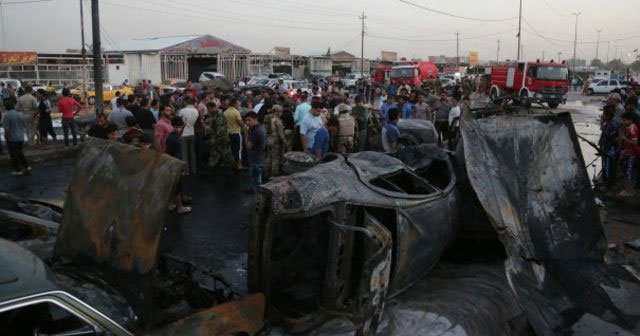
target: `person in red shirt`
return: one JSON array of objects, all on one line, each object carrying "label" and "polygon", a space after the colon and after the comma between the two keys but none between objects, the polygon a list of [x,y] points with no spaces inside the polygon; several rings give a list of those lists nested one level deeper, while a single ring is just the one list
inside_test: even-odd
[{"label": "person in red shirt", "polygon": [[169,134],[173,132],[173,127],[171,124],[171,119],[173,118],[174,114],[173,108],[169,105],[160,105],[159,112],[161,116],[155,127],[154,131],[155,143],[155,150],[162,153],[166,153],[166,141]]},{"label": "person in red shirt", "polygon": [[633,121],[635,116],[633,112],[626,112],[622,114],[621,119],[624,130],[621,130],[619,138],[622,145],[622,158],[624,170],[624,190],[619,193],[618,196],[625,197],[629,197],[634,196],[633,181],[637,155],[640,154],[640,147],[638,143],[639,133],[638,127]]},{"label": "person in red shirt", "polygon": [[[62,123],[64,138],[64,142],[65,146],[69,147],[69,139],[68,137],[70,128],[72,134],[73,140],[73,146],[77,145],[77,138],[76,127],[74,117],[80,110],[83,106],[81,104],[71,97],[71,94],[68,88],[64,88],[62,92],[63,98],[58,101],[58,112],[62,114]],[[76,108],[74,111],[74,106]]]}]

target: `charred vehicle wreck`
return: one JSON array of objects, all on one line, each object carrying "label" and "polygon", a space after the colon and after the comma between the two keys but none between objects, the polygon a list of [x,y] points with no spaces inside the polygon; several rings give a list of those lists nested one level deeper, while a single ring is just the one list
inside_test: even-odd
[{"label": "charred vehicle wreck", "polygon": [[[223,279],[186,261],[160,252],[160,245],[167,205],[182,171],[183,163],[166,155],[108,141],[92,139],[85,143],[78,155],[61,220],[50,212],[55,210],[28,201],[3,198],[1,204],[13,209],[0,211],[4,237],[15,240],[18,244],[0,238],[0,329],[16,335],[123,335],[140,334],[163,335],[237,335],[255,334],[263,327],[264,297],[260,294],[251,295],[240,301],[232,301],[233,293]],[[40,246],[47,242],[56,243],[50,250]],[[31,241],[39,241],[43,244],[33,245]]]},{"label": "charred vehicle wreck", "polygon": [[385,299],[398,294],[413,284],[437,262],[440,254],[452,239],[458,223],[456,180],[452,164],[446,152],[434,145],[422,145],[401,150],[396,157],[376,152],[362,152],[353,154],[346,158],[337,154],[333,159],[305,172],[275,179],[262,186],[249,229],[249,287],[252,291],[265,293],[270,303],[269,315],[273,322],[282,324],[290,333],[308,330],[334,316],[347,316],[362,333],[369,334],[375,331],[383,310]]},{"label": "charred vehicle wreck", "polygon": [[451,154],[433,145],[406,146],[393,155],[365,151],[344,157],[338,155],[304,172],[274,179],[263,185],[251,220],[249,236],[249,289],[266,294],[268,319],[293,333],[308,330],[334,317],[348,318],[360,334],[374,334],[383,312],[384,300],[399,294],[431,269],[460,228],[478,234],[487,229],[500,240],[506,253],[505,272],[509,285],[531,328],[538,335],[578,335],[594,331],[604,334],[628,335],[639,332],[640,311],[636,303],[640,296],[638,272],[627,266],[605,264],[604,255],[607,245],[577,137],[569,114],[494,114],[502,108],[465,115],[462,121],[462,140],[453,165]]}]

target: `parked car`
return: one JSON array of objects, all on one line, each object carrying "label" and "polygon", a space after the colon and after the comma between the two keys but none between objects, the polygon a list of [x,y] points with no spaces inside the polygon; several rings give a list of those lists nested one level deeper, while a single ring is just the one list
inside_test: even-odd
[{"label": "parked car", "polygon": [[[103,100],[105,103],[108,102],[115,97],[115,93],[119,91],[123,97],[124,96],[133,95],[134,93],[133,89],[129,87],[124,87],[107,83],[103,83]],[[90,106],[95,104],[95,88],[93,83],[88,83],[86,92],[87,96],[87,102]],[[82,99],[84,95],[84,91],[82,85],[79,86],[71,90],[71,95],[78,96]]]},{"label": "parked car", "polygon": [[212,80],[220,78],[225,78],[225,75],[221,73],[217,72],[203,72],[199,77],[198,81],[201,82]]},{"label": "parked car", "polygon": [[272,73],[271,75],[270,73],[267,77],[271,79],[279,79],[288,80],[292,80],[293,78],[290,74],[284,73]]},{"label": "parked car", "polygon": [[341,81],[344,88],[351,88],[356,86],[359,79],[363,78],[362,74],[356,73],[350,73]]},{"label": "parked car", "polygon": [[587,89],[587,95],[606,93],[605,94],[611,93],[610,92],[615,89],[626,89],[625,85],[623,85],[621,81],[617,80],[602,80],[595,82],[591,83]]},{"label": "parked car", "polygon": [[10,85],[12,88],[17,89],[21,87],[22,85],[20,80],[7,78],[0,78],[0,83],[4,83],[6,88],[7,87]]}]

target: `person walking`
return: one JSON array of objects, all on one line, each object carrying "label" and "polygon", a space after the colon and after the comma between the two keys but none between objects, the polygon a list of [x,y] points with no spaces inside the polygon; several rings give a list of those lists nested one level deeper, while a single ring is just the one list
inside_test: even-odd
[{"label": "person walking", "polygon": [[259,187],[262,183],[262,173],[265,162],[267,137],[264,127],[259,123],[257,113],[253,112],[249,112],[245,117],[244,139],[244,143],[247,149],[250,176],[252,191],[257,192]]},{"label": "person walking", "polygon": [[434,125],[438,134],[438,145],[442,146],[443,142],[449,140],[449,113],[452,107],[445,92],[440,93],[440,99],[436,105],[436,112],[435,116],[436,120]]},{"label": "person walking", "polygon": [[242,150],[242,140],[241,131],[244,127],[241,115],[238,109],[240,106],[240,101],[235,97],[230,100],[229,107],[224,112],[224,116],[227,121],[227,126],[231,152],[235,159],[238,171],[246,169],[242,164],[242,158],[241,154]]},{"label": "person walking", "polygon": [[43,89],[37,89],[38,109],[38,116],[39,142],[41,144],[46,144],[49,134],[53,139],[54,145],[56,142],[56,134],[53,128],[51,116],[51,104],[47,97],[47,92]]},{"label": "person walking", "polygon": [[18,98],[16,107],[15,107],[17,111],[22,113],[25,117],[25,125],[27,137],[27,141],[28,145],[36,145],[36,134],[38,131],[37,113],[38,109],[38,103],[37,99],[33,95],[33,89],[31,86],[27,85],[24,89],[25,94]]},{"label": "person walking", "polygon": [[197,173],[197,165],[195,145],[195,126],[199,116],[199,112],[194,106],[194,99],[188,95],[184,99],[185,107],[180,110],[177,115],[183,118],[185,123],[182,135],[182,153],[183,159],[187,164],[186,175]]},{"label": "person walking", "polygon": [[366,150],[367,138],[367,134],[369,118],[369,112],[366,107],[362,103],[362,99],[358,96],[356,96],[355,101],[355,105],[351,112],[352,117],[356,120],[357,124],[356,147],[356,151],[360,152]]},{"label": "person walking", "polygon": [[[183,118],[179,116],[176,116],[171,119],[172,132],[167,135],[165,147],[167,154],[179,160],[183,160],[182,151],[183,147],[181,143],[182,139],[181,134],[183,131],[185,124]],[[183,187],[182,178],[180,178],[177,184],[174,194],[174,202],[169,206],[169,210],[176,209],[178,214],[189,214],[193,209],[184,205],[183,201]]]},{"label": "person walking", "polygon": [[4,105],[6,112],[3,121],[3,126],[4,130],[10,157],[14,168],[12,175],[22,175],[31,171],[31,168],[23,152],[23,147],[25,136],[25,129],[26,123],[25,118],[28,118],[23,114],[16,111],[14,101],[10,100],[5,100]]},{"label": "person walking", "polygon": [[[63,98],[58,101],[58,111],[62,116],[62,122],[64,141],[65,146],[68,147],[69,145],[69,131],[70,129],[73,139],[73,146],[77,145],[77,138],[76,127],[74,117],[80,110],[83,106],[81,104],[71,97],[70,89],[65,88],[62,92]],[[74,111],[74,107],[76,108]]]}]

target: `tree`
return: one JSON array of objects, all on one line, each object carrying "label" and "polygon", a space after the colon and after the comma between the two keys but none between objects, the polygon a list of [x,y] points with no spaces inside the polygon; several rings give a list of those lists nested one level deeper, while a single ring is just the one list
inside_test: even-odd
[{"label": "tree", "polygon": [[640,60],[637,60],[631,64],[630,67],[632,71],[636,71],[636,72],[640,71]]},{"label": "tree", "polygon": [[616,71],[621,73],[626,71],[626,65],[619,59],[614,59],[607,63],[606,68],[610,70]]},{"label": "tree", "polygon": [[605,64],[599,59],[593,59],[590,64],[592,67],[596,67],[600,69],[604,69],[605,68]]}]

